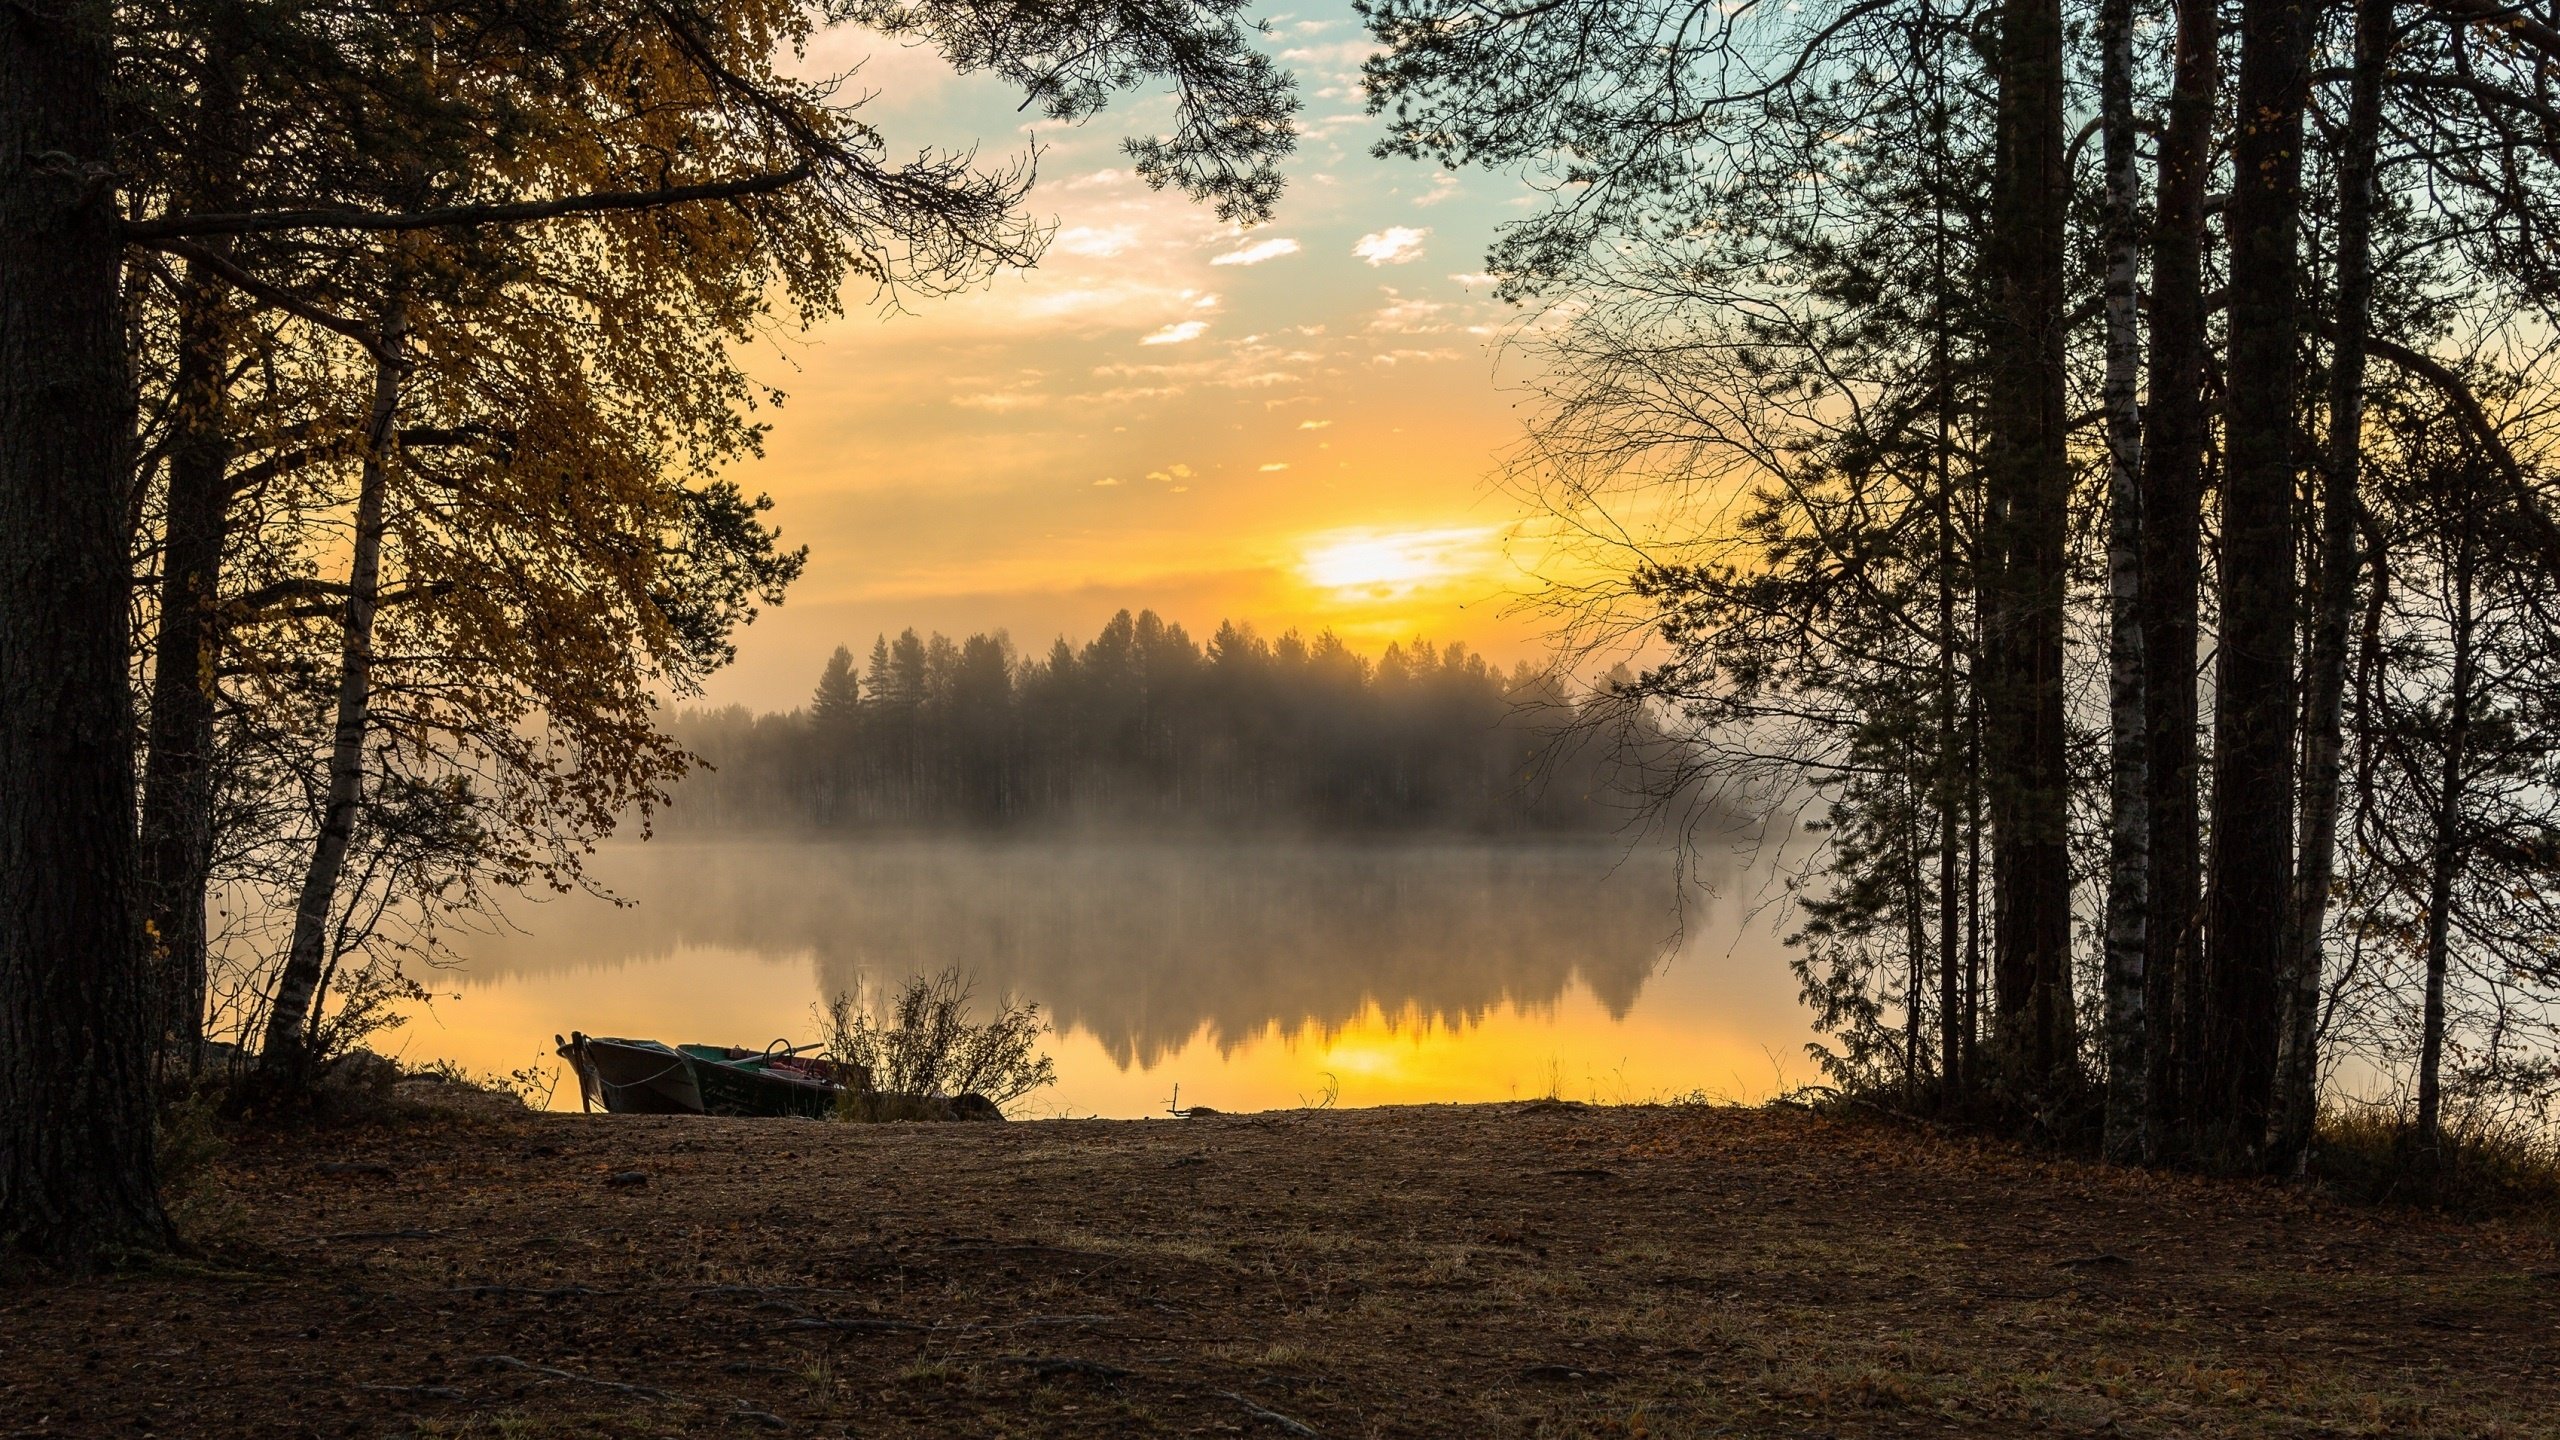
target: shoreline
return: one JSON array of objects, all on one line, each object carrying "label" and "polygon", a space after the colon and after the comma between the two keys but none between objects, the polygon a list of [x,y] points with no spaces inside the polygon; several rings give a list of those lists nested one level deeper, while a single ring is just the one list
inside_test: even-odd
[{"label": "shoreline", "polygon": [[2286,1187],[2124,1171],[1782,1109],[1515,1103],[988,1125],[861,1125],[528,1113],[491,1098],[472,1109],[233,1140],[183,1206],[195,1256],[93,1282],[19,1278],[0,1288],[0,1435],[1314,1435],[2535,1434],[2560,1407],[2560,1236],[2542,1228],[2358,1210]]}]

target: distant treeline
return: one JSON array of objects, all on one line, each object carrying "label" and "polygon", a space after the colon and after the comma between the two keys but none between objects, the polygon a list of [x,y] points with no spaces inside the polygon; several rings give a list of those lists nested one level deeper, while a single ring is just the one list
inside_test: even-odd
[{"label": "distant treeline", "polygon": [[983,826],[1066,820],[1302,824],[1328,828],[1441,828],[1482,831],[1599,828],[1623,819],[1626,799],[1610,790],[1602,747],[1571,742],[1577,700],[1559,681],[1524,664],[1505,674],[1460,644],[1400,643],[1371,661],[1327,631],[1309,641],[1294,630],[1268,641],[1248,626],[1223,621],[1205,647],[1154,613],[1122,611],[1080,649],[1061,636],[1042,659],[1020,659],[1005,634],[881,636],[862,662],[846,647],[835,650],[806,709],[757,716],[740,707],[680,714],[672,734],[709,763],[678,785],[668,819],[677,828]]}]

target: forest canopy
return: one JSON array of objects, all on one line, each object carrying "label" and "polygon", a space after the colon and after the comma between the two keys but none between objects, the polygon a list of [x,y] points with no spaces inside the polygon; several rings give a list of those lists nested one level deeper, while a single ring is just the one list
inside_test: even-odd
[{"label": "forest canopy", "polygon": [[1327,631],[1310,640],[1293,630],[1267,641],[1249,625],[1222,621],[1205,646],[1154,613],[1121,611],[1080,647],[1060,636],[1043,656],[1021,657],[1006,634],[880,636],[862,662],[842,647],[829,659],[806,709],[758,716],[741,709],[681,712],[670,733],[709,763],[675,788],[665,819],[670,827],[810,827],[839,830],[951,825],[985,828],[1031,824],[1274,825],[1328,830],[1425,828],[1479,832],[1597,828],[1625,823],[1639,808],[1637,795],[1614,784],[1616,751],[1594,744],[1578,722],[1595,700],[1524,663],[1505,674],[1460,643],[1398,642],[1370,660]]}]

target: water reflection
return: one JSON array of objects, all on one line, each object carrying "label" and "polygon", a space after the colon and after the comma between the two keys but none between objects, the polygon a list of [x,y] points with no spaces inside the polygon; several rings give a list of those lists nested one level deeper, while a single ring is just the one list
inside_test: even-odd
[{"label": "water reflection", "polygon": [[805,1032],[815,997],[958,964],[982,987],[1040,1001],[1060,1028],[1060,1103],[1083,1114],[1159,1110],[1171,1079],[1226,1107],[1287,1103],[1337,1084],[1346,1103],[1481,1098],[1573,1088],[1764,1090],[1773,1078],[1763,1048],[1791,1051],[1802,1039],[1782,961],[1765,935],[1739,927],[1732,902],[1693,891],[1682,905],[1668,853],[1593,841],[1318,844],[1287,841],[714,841],[618,846],[598,858],[597,873],[630,903],[619,909],[578,898],[518,910],[518,929],[464,941],[459,991],[409,1041],[414,1053],[482,1052],[519,1064],[525,1039],[568,1028],[754,1043],[777,1031]]}]

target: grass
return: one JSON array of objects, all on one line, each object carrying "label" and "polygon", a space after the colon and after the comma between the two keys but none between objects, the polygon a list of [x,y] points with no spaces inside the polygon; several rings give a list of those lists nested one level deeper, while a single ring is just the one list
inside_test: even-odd
[{"label": "grass", "polygon": [[[348,1433],[364,1440],[741,1435],[787,1420],[794,1434],[888,1437],[1284,1434],[1261,1410],[1333,1437],[1836,1436],[1848,1440],[1983,1434],[2518,1436],[2547,1432],[2560,1383],[2560,1237],[2530,1227],[2339,1204],[2311,1187],[2118,1170],[1917,1128],[1778,1110],[1524,1104],[1295,1113],[1184,1122],[862,1127],[537,1115],[243,1137],[207,1171],[269,1238],[239,1274],[139,1270],[102,1284],[1,1292],[0,1387],[0,1435],[53,1415],[56,1433],[127,1433],[145,1415],[165,1434]],[[598,1401],[597,1383],[659,1387],[669,1402]],[[634,1339],[633,1314],[687,1316]],[[646,1187],[604,1184],[637,1167]]]},{"label": "grass", "polygon": [[2432,1151],[2419,1147],[2412,1126],[2395,1110],[2373,1107],[2329,1112],[2319,1128],[2311,1162],[2313,1177],[2330,1193],[2358,1204],[2418,1207],[2470,1218],[2505,1218],[2560,1223],[2560,1135],[2528,1125],[2469,1119],[2446,1128]]}]

